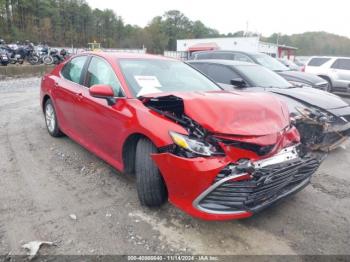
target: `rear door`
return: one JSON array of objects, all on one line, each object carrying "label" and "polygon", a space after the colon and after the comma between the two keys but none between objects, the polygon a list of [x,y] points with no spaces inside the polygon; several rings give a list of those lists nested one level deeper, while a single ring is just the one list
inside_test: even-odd
[{"label": "rear door", "polygon": [[65,64],[60,73],[60,77],[55,77],[54,81],[54,85],[53,94],[55,106],[60,124],[67,135],[73,136],[76,138],[77,134],[77,130],[78,124],[75,117],[74,110],[79,97],[82,80],[82,72],[85,64],[87,60],[87,56],[79,56],[74,58],[66,64]]}]

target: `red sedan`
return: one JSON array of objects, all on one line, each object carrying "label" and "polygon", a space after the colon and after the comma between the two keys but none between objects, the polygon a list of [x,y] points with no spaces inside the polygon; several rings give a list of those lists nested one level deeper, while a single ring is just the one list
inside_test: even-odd
[{"label": "red sedan", "polygon": [[191,215],[205,219],[218,220],[248,217],[275,202],[305,187],[321,162],[300,148],[298,131],[289,123],[289,115],[286,105],[268,94],[240,93],[223,90],[217,85],[199,72],[183,62],[158,56],[114,53],[92,52],[77,55],[57,66],[51,73],[44,76],[41,85],[41,104],[45,117],[48,132],[55,137],[65,134],[110,164],[118,170],[136,174],[137,190],[141,204],[148,206],[159,206],[167,200]]}]

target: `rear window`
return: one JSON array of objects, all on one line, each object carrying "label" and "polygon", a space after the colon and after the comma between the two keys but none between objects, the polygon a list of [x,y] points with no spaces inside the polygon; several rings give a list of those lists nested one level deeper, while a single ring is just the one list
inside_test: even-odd
[{"label": "rear window", "polygon": [[87,56],[80,56],[75,58],[74,58],[69,62],[65,65],[61,71],[61,75],[66,79],[79,84],[80,82],[82,70],[84,66],[87,59]]},{"label": "rear window", "polygon": [[211,59],[212,57],[212,53],[198,53],[194,55],[194,58],[197,59]]},{"label": "rear window", "polygon": [[336,69],[349,70],[350,70],[350,59],[338,59],[333,63],[332,68]]},{"label": "rear window", "polygon": [[329,58],[313,58],[309,61],[308,66],[320,66],[324,64],[325,63],[331,59]]},{"label": "rear window", "polygon": [[212,53],[212,59],[216,59],[229,60],[234,60],[234,55],[230,53]]}]

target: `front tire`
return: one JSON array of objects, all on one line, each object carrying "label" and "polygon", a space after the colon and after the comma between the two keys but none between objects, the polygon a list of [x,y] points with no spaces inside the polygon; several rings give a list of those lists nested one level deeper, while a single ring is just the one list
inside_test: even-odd
[{"label": "front tire", "polygon": [[319,76],[328,82],[328,87],[326,91],[332,93],[333,89],[332,81],[330,80],[331,79],[325,76]]},{"label": "front tire", "polygon": [[51,100],[49,99],[48,99],[45,104],[44,109],[45,121],[47,129],[49,134],[54,137],[58,137],[63,136],[63,134],[59,128],[58,122],[57,119],[56,112]]},{"label": "front tire", "polygon": [[28,60],[28,61],[31,65],[35,65],[39,63],[39,56],[35,55],[33,55],[29,57]]},{"label": "front tire", "polygon": [[151,157],[151,154],[157,153],[157,148],[149,140],[145,138],[141,138],[137,144],[136,150],[135,167],[137,187],[138,196],[141,204],[149,207],[153,207],[162,205],[167,199],[167,192],[165,184],[159,170],[158,169]]}]

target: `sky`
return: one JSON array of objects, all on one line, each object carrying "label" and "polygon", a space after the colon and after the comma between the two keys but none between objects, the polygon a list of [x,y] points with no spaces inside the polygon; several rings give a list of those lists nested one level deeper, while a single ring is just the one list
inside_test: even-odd
[{"label": "sky", "polygon": [[325,31],[350,37],[350,0],[245,0],[156,0],[122,0],[85,0],[94,8],[104,9],[108,8],[114,10],[118,16],[122,17],[125,23],[136,25],[143,27],[147,25],[154,16],[162,15],[166,11],[174,9],[179,10],[192,20],[201,20],[205,25],[218,30],[221,33],[235,32],[241,30],[246,30],[247,26],[249,31],[261,33],[265,36],[268,36],[275,32],[285,34],[302,33],[308,31]]}]

